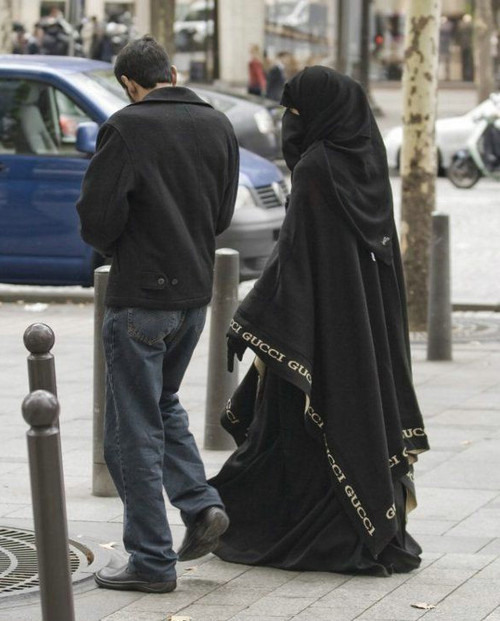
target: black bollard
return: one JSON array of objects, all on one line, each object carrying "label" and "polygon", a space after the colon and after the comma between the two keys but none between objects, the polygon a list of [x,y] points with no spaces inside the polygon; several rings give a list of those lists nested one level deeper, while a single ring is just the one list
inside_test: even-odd
[{"label": "black bollard", "polygon": [[106,497],[118,496],[116,488],[112,480],[105,462],[104,451],[105,392],[106,378],[105,359],[102,341],[102,327],[105,310],[105,296],[109,277],[110,265],[104,265],[94,270],[94,357],[93,380],[93,462],[92,485],[92,495]]},{"label": "black bollard", "polygon": [[23,340],[25,346],[30,353],[27,360],[28,366],[29,392],[37,390],[45,390],[57,396],[56,378],[55,369],[54,356],[50,353],[55,341],[55,336],[53,330],[47,325],[43,323],[33,323],[25,330]]},{"label": "black bollard", "polygon": [[427,357],[428,361],[452,360],[452,315],[450,275],[450,250],[449,227],[449,215],[436,212],[432,214],[432,232],[430,254],[430,282],[429,289]]},{"label": "black bollard", "polygon": [[24,400],[22,406],[23,417],[31,427],[27,435],[33,510],[43,621],[75,621],[69,554],[64,486],[59,429],[57,423],[59,411],[59,403],[54,395],[44,390],[38,390],[29,394]]},{"label": "black bollard", "polygon": [[239,264],[239,253],[235,250],[223,248],[216,251],[214,283],[211,313],[208,371],[206,404],[204,448],[218,450],[231,449],[235,447],[234,440],[220,425],[220,417],[227,402],[238,385],[238,366],[236,360],[233,373],[227,372],[227,358],[226,335],[230,323],[238,304]]}]

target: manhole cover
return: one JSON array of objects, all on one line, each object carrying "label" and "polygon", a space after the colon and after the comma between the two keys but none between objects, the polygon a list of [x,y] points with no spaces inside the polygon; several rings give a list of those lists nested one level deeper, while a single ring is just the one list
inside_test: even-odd
[{"label": "manhole cover", "polygon": [[[486,342],[487,341],[500,341],[500,317],[498,313],[472,313],[470,314],[457,312],[453,314],[452,323],[452,339],[454,343]],[[423,343],[427,342],[427,332],[410,332],[410,340],[415,343]]]},{"label": "manhole cover", "polygon": [[[0,597],[39,588],[37,557],[34,532],[0,527]],[[88,566],[93,557],[92,552],[80,544],[70,540],[69,545],[70,566],[72,574]]]}]

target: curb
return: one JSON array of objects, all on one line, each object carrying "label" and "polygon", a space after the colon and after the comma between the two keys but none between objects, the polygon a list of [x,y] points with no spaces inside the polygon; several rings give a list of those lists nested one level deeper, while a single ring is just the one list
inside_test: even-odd
[{"label": "curb", "polygon": [[[52,287],[34,286],[14,285],[10,286],[0,285],[0,303],[30,304],[41,303],[72,304],[93,304],[94,300],[94,291],[93,287]],[[452,311],[471,312],[500,312],[500,303],[467,302],[463,301],[452,304]]]}]

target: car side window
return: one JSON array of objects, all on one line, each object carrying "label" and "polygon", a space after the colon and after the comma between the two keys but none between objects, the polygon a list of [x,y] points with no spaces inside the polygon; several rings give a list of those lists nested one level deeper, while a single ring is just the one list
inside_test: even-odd
[{"label": "car side window", "polygon": [[76,136],[78,125],[83,122],[87,122],[93,120],[67,95],[59,90],[54,89],[58,123],[61,136],[61,143],[60,147],[62,152],[67,152],[74,153],[75,150]]},{"label": "car side window", "polygon": [[76,129],[79,122],[90,120],[85,113],[64,94],[53,87],[42,82],[18,79],[0,79],[0,153],[10,153],[24,155],[75,155]]}]

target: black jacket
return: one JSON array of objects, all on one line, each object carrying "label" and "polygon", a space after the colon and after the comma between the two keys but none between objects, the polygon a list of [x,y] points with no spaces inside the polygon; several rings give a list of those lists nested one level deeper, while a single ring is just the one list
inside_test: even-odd
[{"label": "black jacket", "polygon": [[198,307],[208,304],[211,296],[216,236],[228,227],[233,213],[239,174],[239,149],[232,127],[228,119],[187,88],[165,87],[153,91],[140,102],[132,104],[115,113],[100,129],[96,151],[85,176],[77,208],[80,216],[82,238],[103,254],[113,256],[105,304],[112,306],[152,308],[170,310]]}]

